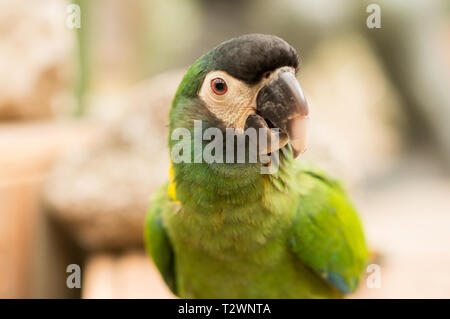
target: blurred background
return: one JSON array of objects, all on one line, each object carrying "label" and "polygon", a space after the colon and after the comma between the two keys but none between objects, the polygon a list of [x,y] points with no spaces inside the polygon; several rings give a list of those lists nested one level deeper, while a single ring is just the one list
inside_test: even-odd
[{"label": "blurred background", "polygon": [[[224,40],[247,33],[268,33],[282,37],[296,48],[302,61],[298,77],[311,106],[311,127],[308,151],[303,158],[317,163],[344,182],[361,214],[370,248],[376,252],[381,270],[381,288],[369,288],[364,280],[354,298],[450,298],[450,2],[443,0],[413,1],[291,0],[228,1],[210,0],[78,0],[0,0],[0,298],[159,298],[172,297],[143,251],[142,226],[151,193],[168,178],[167,117],[172,97],[185,70],[195,59]],[[66,284],[68,264],[78,264],[81,268],[81,288],[69,289]],[[367,5],[377,3],[381,11],[381,28],[367,28]]]}]

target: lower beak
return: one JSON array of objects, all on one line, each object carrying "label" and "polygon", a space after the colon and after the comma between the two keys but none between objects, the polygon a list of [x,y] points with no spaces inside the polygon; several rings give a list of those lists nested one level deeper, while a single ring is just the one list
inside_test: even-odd
[{"label": "lower beak", "polygon": [[272,80],[260,89],[256,101],[257,116],[261,117],[267,124],[271,128],[279,128],[281,137],[287,137],[285,144],[281,143],[279,147],[283,147],[286,143],[288,138],[293,150],[294,159],[306,150],[306,140],[307,122],[309,111],[308,105],[302,90],[298,82],[293,73],[285,69],[280,69]]}]

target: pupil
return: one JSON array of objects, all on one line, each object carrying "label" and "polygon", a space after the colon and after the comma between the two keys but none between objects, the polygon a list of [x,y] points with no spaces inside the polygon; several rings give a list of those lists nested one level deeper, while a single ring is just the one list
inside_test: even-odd
[{"label": "pupil", "polygon": [[223,91],[225,88],[225,86],[223,82],[218,81],[215,83],[215,87],[217,91]]}]

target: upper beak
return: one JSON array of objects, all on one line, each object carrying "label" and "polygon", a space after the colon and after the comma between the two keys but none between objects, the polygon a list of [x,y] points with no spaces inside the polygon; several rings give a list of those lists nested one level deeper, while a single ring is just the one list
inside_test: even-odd
[{"label": "upper beak", "polygon": [[256,103],[257,114],[265,120],[269,127],[275,127],[280,129],[280,140],[283,141],[283,136],[287,136],[285,143],[280,144],[280,148],[287,143],[287,137],[292,146],[294,158],[305,151],[306,147],[306,124],[309,112],[308,105],[302,90],[298,82],[293,73],[286,69],[279,69],[271,81],[261,88],[257,96]]}]

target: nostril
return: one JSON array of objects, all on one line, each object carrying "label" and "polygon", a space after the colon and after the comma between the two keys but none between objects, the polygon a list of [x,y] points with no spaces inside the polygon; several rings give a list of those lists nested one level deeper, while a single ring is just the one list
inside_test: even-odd
[{"label": "nostril", "polygon": [[270,129],[275,128],[277,127],[273,124],[274,123],[269,120],[265,118],[263,118],[266,122],[268,126]]},{"label": "nostril", "polygon": [[263,78],[267,78],[266,79],[270,77],[271,73],[270,71],[266,72],[265,72],[263,76],[265,77]]}]

